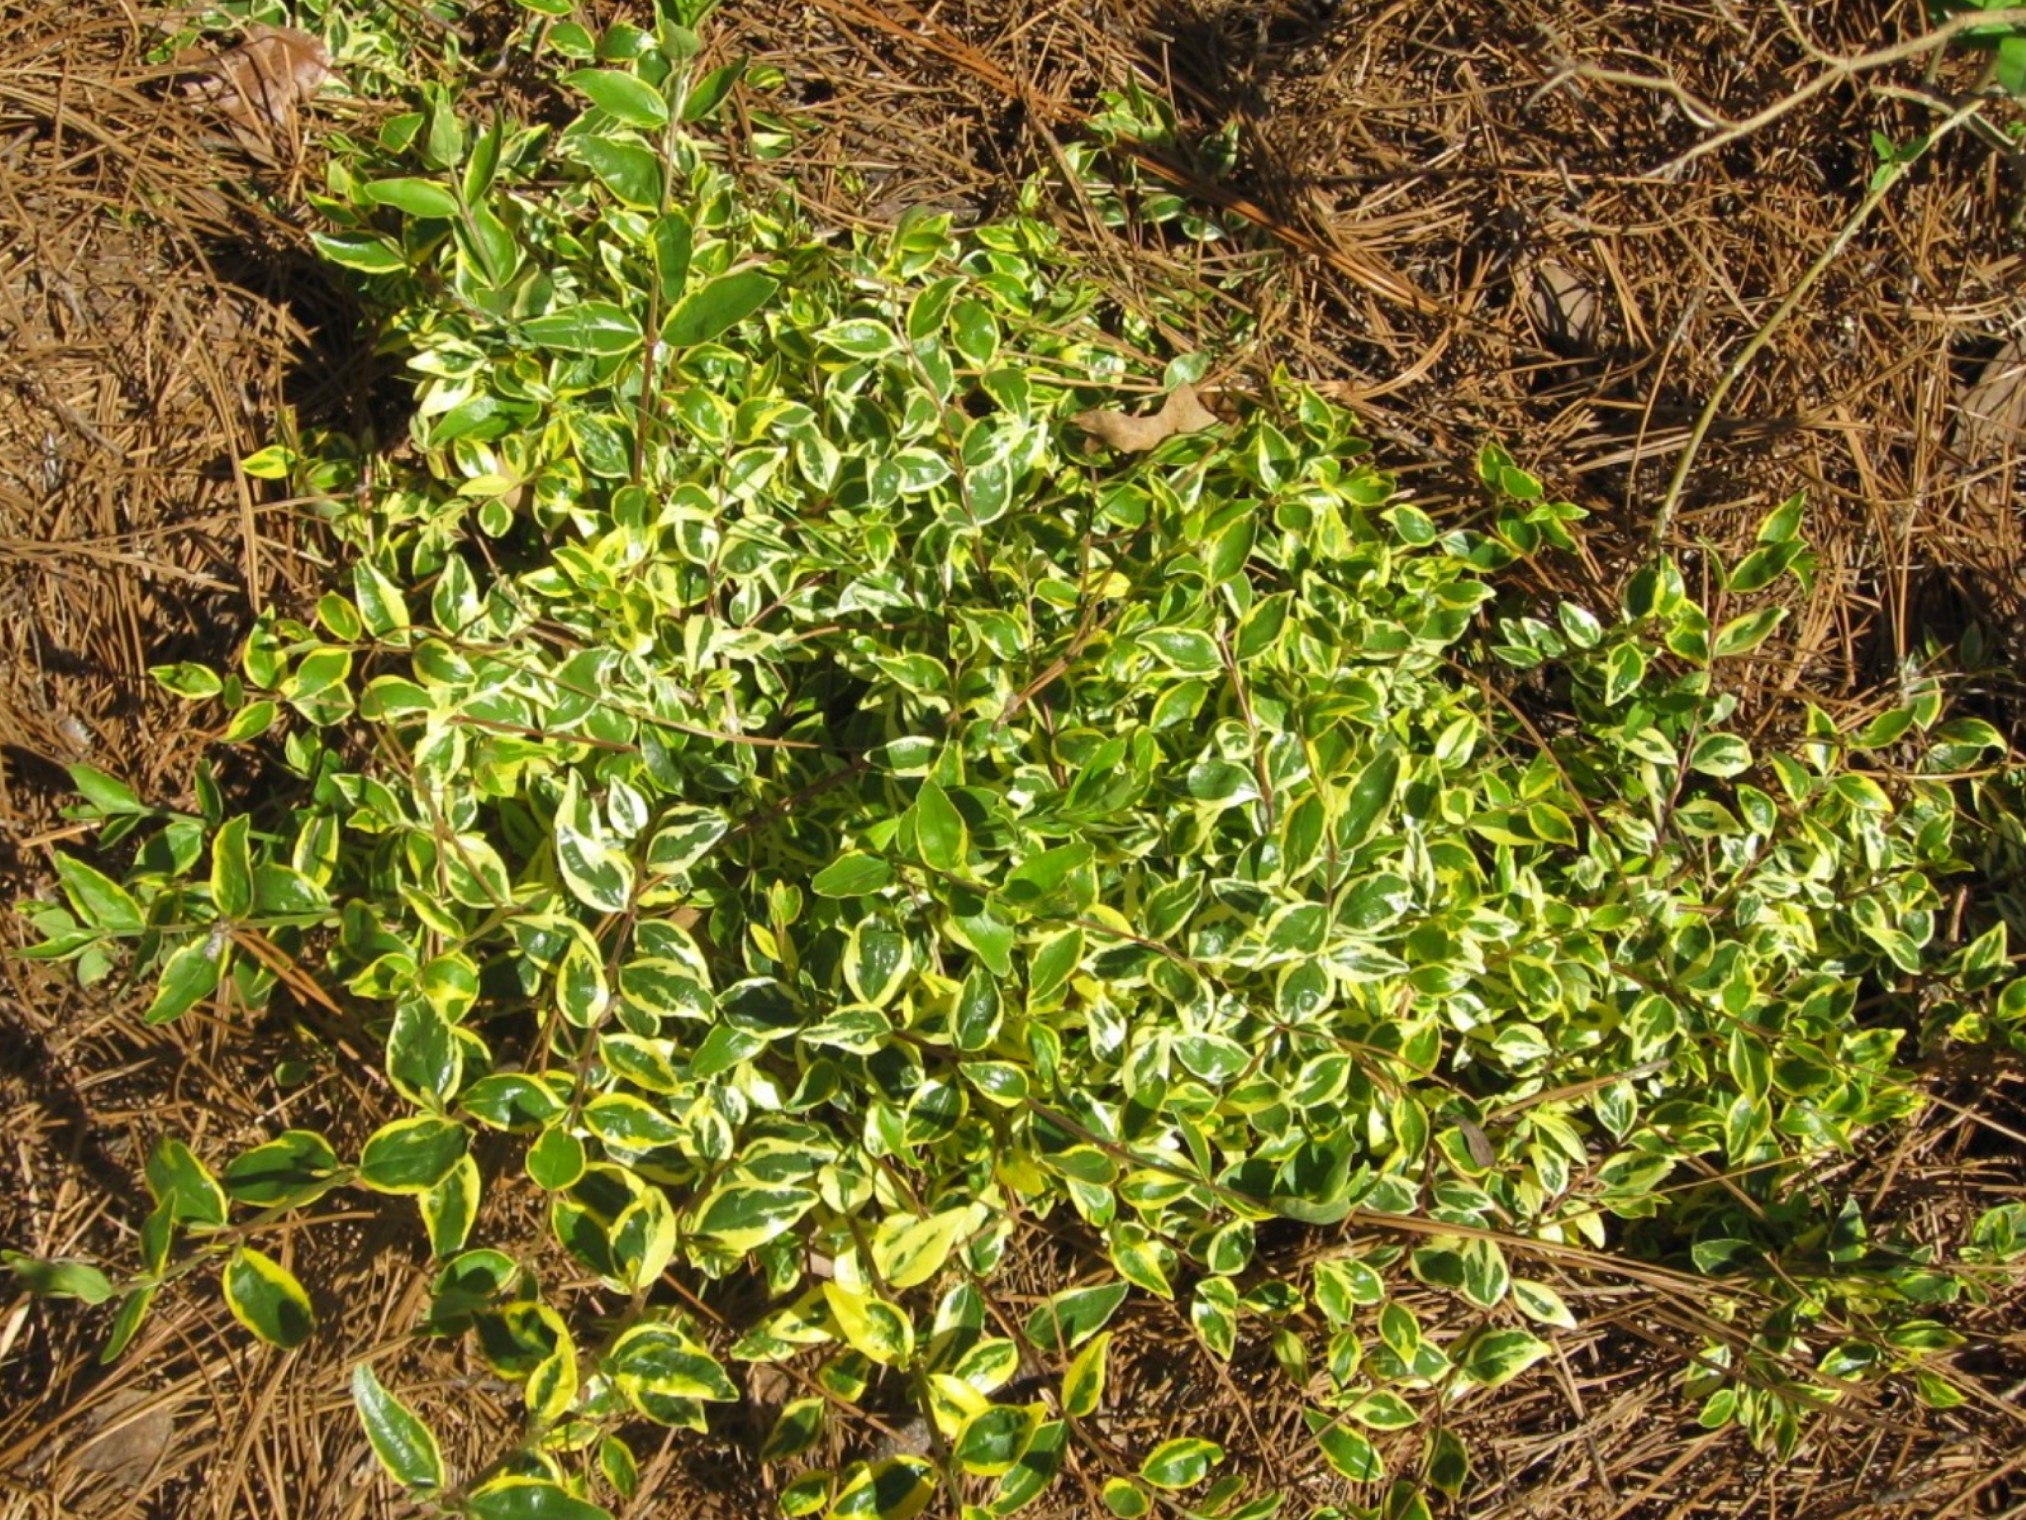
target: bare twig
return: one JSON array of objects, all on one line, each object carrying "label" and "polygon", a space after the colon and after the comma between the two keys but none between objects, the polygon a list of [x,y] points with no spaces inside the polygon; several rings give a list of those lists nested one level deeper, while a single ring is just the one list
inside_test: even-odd
[{"label": "bare twig", "polygon": [[1920,151],[1889,164],[1879,172],[1865,198],[1767,319],[1739,350],[1698,415],[1663,496],[1652,530],[1653,554],[1661,553],[1678,503],[1701,446],[1732,387],[1802,301],[1911,166],[1923,158],[1933,145],[1980,110],[1983,102],[1974,99],[1958,108],[1929,134]]},{"label": "bare twig", "polygon": [[1581,64],[1573,65],[1574,76],[1590,81],[1650,90],[1669,95],[1697,124],[1718,129],[1712,135],[1653,172],[1656,178],[1672,178],[1693,162],[1734,141],[1757,132],[1840,83],[1941,49],[1973,29],[2026,25],[2026,7],[1963,12],[1930,31],[1903,42],[1861,54],[1840,57],[1826,53],[1801,34],[1797,23],[1783,4],[1782,11],[1809,55],[1825,65],[1824,70],[1789,94],[1747,117],[1733,122],[1695,96],[1672,77],[1648,75]]}]

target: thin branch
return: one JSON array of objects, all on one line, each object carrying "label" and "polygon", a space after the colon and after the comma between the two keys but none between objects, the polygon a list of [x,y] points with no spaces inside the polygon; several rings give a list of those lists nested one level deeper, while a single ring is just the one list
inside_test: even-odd
[{"label": "thin branch", "polygon": [[[1730,391],[1772,336],[1789,318],[1899,180],[1946,135],[1981,110],[1982,100],[1973,100],[1962,105],[1929,134],[1920,151],[1886,166],[1876,176],[1870,191],[1823,252],[1818,255],[1777,308],[1739,350],[1698,415],[1686,445],[1678,459],[1659,508],[1652,533],[1652,551],[1660,555],[1682,493],[1701,446]],[[2026,11],[2001,13],[2026,18]]]},{"label": "thin branch", "polygon": [[1574,76],[1590,81],[1645,89],[1669,95],[1697,124],[1719,128],[1714,134],[1652,173],[1655,178],[1672,178],[1691,163],[1736,140],[1756,132],[1840,83],[1939,50],[1972,30],[2009,26],[2026,26],[2026,6],[2007,9],[1963,12],[1930,31],[1906,41],[1850,57],[1830,56],[1801,35],[1803,49],[1826,65],[1823,71],[1786,96],[1744,119],[1731,121],[1699,99],[1671,77],[1646,75],[1582,64],[1573,65]]}]

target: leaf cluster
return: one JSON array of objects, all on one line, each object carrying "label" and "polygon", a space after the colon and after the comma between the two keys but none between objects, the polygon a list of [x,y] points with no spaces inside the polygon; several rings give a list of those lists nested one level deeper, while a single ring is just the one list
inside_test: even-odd
[{"label": "leaf cluster", "polygon": [[[693,70],[696,6],[664,5],[658,29],[616,27],[558,81],[582,107],[562,125],[470,122],[440,93],[332,157],[318,246],[364,282],[415,388],[405,466],[334,435],[283,439],[245,465],[321,502],[353,559],[313,612],[266,617],[231,670],[165,667],[164,685],[222,710],[222,744],[258,746],[296,778],[281,800],[232,814],[205,772],[191,813],[155,809],[101,771],[75,773],[121,876],[60,856],[63,902],[35,906],[39,956],[150,980],[149,1021],[261,1008],[284,981],[366,1012],[405,1106],[352,1157],[297,1129],[211,1168],[172,1137],[154,1151],[140,1268],[120,1286],[86,1263],[13,1261],[31,1288],[121,1305],[115,1355],[167,1280],[220,1257],[227,1304],[261,1340],[292,1347],[315,1328],[304,1288],[245,1237],[340,1186],[413,1200],[441,1268],[425,1332],[461,1336],[525,1395],[526,1425],[491,1470],[452,1475],[427,1425],[361,1365],[354,1389],[376,1453],[401,1484],[469,1515],[591,1515],[593,1484],[631,1493],[630,1424],[703,1427],[745,1362],[814,1367],[764,1451],[784,1463],[818,1450],[839,1409],[900,1386],[933,1422],[935,1454],[806,1469],[783,1492],[788,1514],[913,1516],[946,1487],[975,1515],[1013,1514],[1057,1476],[1104,1399],[1110,1321],[1131,1292],[1176,1300],[1209,1356],[1261,1336],[1312,1402],[1308,1425],[1332,1466],[1403,1514],[1465,1484],[1469,1459],[1441,1412],[1524,1371],[1575,1318],[1528,1253],[1636,1249],[1767,1315],[1748,1351],[1714,1341],[1692,1392],[1775,1446],[1848,1380],[1911,1367],[1941,1402],[1929,1308],[1963,1290],[1925,1246],[1874,1247],[1819,1165],[1919,1105],[1897,1064],[1904,1041],[2014,1035],[2026,1014],[2002,928],[1950,948],[1937,881],[1961,868],[1955,776],[2005,745],[1926,684],[1854,733],[1811,710],[1804,741],[1780,748],[1738,731],[1723,674],[1778,626],[1771,604],[1713,622],[1666,559],[1634,574],[1619,606],[1522,610],[1500,595],[1513,563],[1574,547],[1583,514],[1491,446],[1479,522],[1445,527],[1401,495],[1342,411],[1282,375],[1234,421],[1169,434],[1130,459],[1092,454],[1070,419],[1155,382],[1146,327],[1117,322],[1036,218],[961,231],[923,215],[880,237],[818,238],[717,167],[705,129],[741,73]],[[1216,1444],[1182,1432],[1102,1482],[1112,1512],[1270,1516]],[[1054,1217],[1088,1232],[1113,1275],[1014,1314],[991,1284],[1023,1221]],[[473,1232],[490,1189],[539,1188],[553,1235],[597,1288],[567,1292]],[[1260,1246],[1265,1224],[1417,1221],[1421,1243],[1295,1265]],[[1722,579],[1745,602],[1812,570],[1796,498]],[[1480,1327],[1460,1340],[1431,1335],[1394,1291],[1403,1275],[1456,1294]],[[756,1272],[771,1307],[728,1331],[688,1305]],[[1373,1435],[1427,1425],[1420,1469],[1389,1476]],[[2026,1231],[1993,1216],[1973,1247],[2000,1260]],[[507,1174],[480,1167],[480,1133],[511,1136]],[[1186,354],[1157,379],[1171,393],[1203,376]]]}]

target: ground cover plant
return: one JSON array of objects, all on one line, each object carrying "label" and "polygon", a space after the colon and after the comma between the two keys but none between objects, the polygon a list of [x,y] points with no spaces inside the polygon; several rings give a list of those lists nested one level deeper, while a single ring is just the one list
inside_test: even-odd
[{"label": "ground cover plant", "polygon": [[[1824,1164],[1920,1103],[1900,1062],[1957,1038],[2005,1038],[2026,1009],[1999,924],[1956,933],[1939,887],[1966,866],[1962,806],[2004,740],[1922,676],[1860,730],[1812,713],[1791,745],[1740,734],[1724,673],[1778,627],[1770,587],[1814,573],[1801,497],[1782,503],[1723,572],[1718,616],[1657,556],[1611,605],[1533,605],[1504,578],[1519,562],[1572,549],[1583,516],[1490,446],[1476,520],[1444,528],[1399,492],[1341,411],[1294,381],[1197,397],[1208,363],[1106,306],[1031,217],[960,231],[931,214],[875,239],[812,236],[794,204],[748,200],[714,162],[707,130],[739,70],[693,71],[695,10],[675,6],[651,29],[540,33],[581,113],[544,126],[465,119],[442,92],[333,156],[318,246],[363,286],[416,386],[405,458],[316,432],[282,439],[247,466],[318,502],[353,560],[310,617],[268,616],[234,668],[165,666],[160,677],[298,779],[272,802],[239,808],[208,771],[184,814],[78,768],[100,853],[62,856],[63,900],[34,908],[43,955],[154,987],[148,1020],[256,1013],[278,992],[365,1028],[412,1114],[347,1154],[305,1129],[225,1157],[161,1141],[138,1263],[13,1262],[39,1289],[118,1304],[115,1356],[172,1277],[210,1271],[252,1335],[287,1348],[316,1333],[310,1293],[264,1244],[263,1230],[339,1187],[414,1200],[443,1269],[421,1333],[467,1336],[528,1409],[484,1469],[449,1472],[425,1423],[361,1361],[356,1401],[387,1469],[427,1503],[480,1516],[591,1514],[592,1496],[629,1496],[640,1424],[699,1425],[762,1363],[801,1379],[764,1449],[792,1466],[856,1406],[921,1408],[932,1451],[813,1468],[784,1487],[789,1513],[916,1514],[946,1492],[987,1513],[1012,1513],[1073,1467],[1114,1513],[1271,1514],[1278,1505],[1190,1430],[1128,1453],[1100,1437],[1110,1319],[1130,1291],[1176,1299],[1213,1356],[1262,1337],[1312,1401],[1310,1428],[1332,1465],[1395,1515],[1462,1493],[1470,1462],[1445,1412],[1542,1358],[1571,1315],[1538,1264],[1618,1264],[1707,1295],[1703,1418],[1788,1448],[1808,1410],[1880,1375],[1951,1403],[1937,1310],[2017,1251],[2015,1211],[1950,1245],[1878,1239]],[[993,1274],[1020,1222],[1055,1215],[1101,1238],[1113,1275],[1014,1307]],[[486,1230],[485,1201],[522,1173],[543,1193],[568,1276]],[[1403,1274],[1459,1296],[1476,1328],[1437,1340],[1388,1287]],[[1396,1242],[1313,1259],[1290,1244],[1354,1219]],[[1388,1473],[1367,1432],[1425,1428],[1419,1463]]]}]

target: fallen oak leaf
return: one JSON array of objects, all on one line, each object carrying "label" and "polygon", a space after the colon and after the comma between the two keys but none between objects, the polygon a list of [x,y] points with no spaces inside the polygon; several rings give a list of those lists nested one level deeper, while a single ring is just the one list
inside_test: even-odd
[{"label": "fallen oak leaf", "polygon": [[201,61],[206,67],[201,77],[184,85],[185,98],[214,106],[236,126],[265,141],[273,132],[292,132],[298,104],[313,97],[335,75],[328,50],[320,39],[296,28],[250,25],[245,42]]},{"label": "fallen oak leaf", "polygon": [[1974,465],[1981,465],[2026,443],[2026,341],[2016,337],[2005,344],[1985,365],[1958,404],[1953,443],[1956,450]]},{"label": "fallen oak leaf", "polygon": [[1071,418],[1072,423],[1107,446],[1122,452],[1137,453],[1151,450],[1172,436],[1200,431],[1217,424],[1220,419],[1203,404],[1194,386],[1186,381],[1169,393],[1159,411],[1145,416],[1133,416],[1115,408],[1090,409]]},{"label": "fallen oak leaf", "polygon": [[1590,352],[1603,326],[1603,310],[1596,292],[1576,272],[1553,260],[1544,260],[1535,268],[1527,306],[1537,334],[1552,347],[1579,352]]}]

